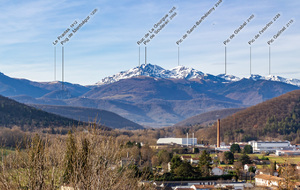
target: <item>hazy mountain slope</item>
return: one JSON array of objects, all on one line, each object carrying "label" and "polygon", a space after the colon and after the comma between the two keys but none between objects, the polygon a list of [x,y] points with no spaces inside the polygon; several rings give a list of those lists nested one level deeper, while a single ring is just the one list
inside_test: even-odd
[{"label": "hazy mountain slope", "polygon": [[[68,91],[69,92],[71,96],[76,97],[80,96],[92,89],[91,88],[77,84],[67,83],[69,82],[64,82],[64,91]],[[30,84],[37,87],[48,90],[50,92],[62,90],[62,84],[60,81],[50,82],[32,82],[31,80]]]},{"label": "hazy mountain slope", "polygon": [[145,101],[153,99],[172,100],[190,100],[196,98],[202,98],[204,94],[226,101],[238,102],[222,96],[210,92],[210,87],[216,84],[204,80],[202,81],[192,81],[184,79],[159,79],[151,77],[147,77],[141,76],[142,77],[137,77],[121,80],[111,84],[101,86],[93,89],[84,95],[85,98],[96,99],[115,99],[122,100],[130,102],[138,102]]},{"label": "hazy mountain slope", "polygon": [[113,100],[98,100],[86,99],[80,98],[82,99],[74,99],[70,105],[78,106],[83,107],[92,107],[94,108],[106,110],[116,113],[121,116],[134,122],[137,122],[142,125],[145,125],[150,126],[147,124],[151,123],[154,127],[157,124],[152,118],[148,117],[143,108],[147,105],[142,104],[142,108],[138,107],[140,105],[134,105],[129,103],[125,103]]},{"label": "hazy mountain slope", "polygon": [[[166,79],[141,76],[120,80],[110,84],[102,85],[84,94],[84,98],[96,100],[108,100],[104,103],[98,104],[98,108],[115,112],[131,120],[145,125],[162,126],[171,125],[185,119],[205,112],[227,108],[234,108],[243,107],[256,104],[266,100],[299,88],[299,87],[279,82],[260,80],[255,81],[250,79],[245,79],[230,83],[221,82],[204,79],[191,80],[183,79]],[[133,114],[134,110],[139,110],[138,114]],[[140,117],[142,114],[146,119],[144,120]],[[97,106],[97,103],[92,104]]]},{"label": "hazy mountain slope", "polygon": [[[296,90],[280,96],[238,112],[221,120],[221,124],[222,140],[227,141],[247,141],[253,139],[277,139],[275,138],[294,140],[299,137],[298,133],[300,132],[300,90]],[[202,134],[203,134],[202,138],[211,139],[215,139],[216,130],[216,126],[203,130]]]},{"label": "hazy mountain slope", "polygon": [[30,85],[30,83],[31,81],[23,79],[17,79],[11,78],[7,76],[2,73],[0,73],[0,94],[4,96],[10,96],[23,95],[27,95],[36,98],[36,97],[40,97],[45,94],[51,91],[49,91],[49,90],[34,86]]},{"label": "hazy mountain slope", "polygon": [[241,101],[244,105],[254,105],[262,102],[269,99],[273,98],[291,91],[299,89],[299,87],[284,83],[275,81],[257,80],[257,81],[249,79],[242,79],[242,80],[232,83],[226,84],[223,88],[221,87],[217,89],[216,90],[220,92],[220,93],[228,98],[235,100]]},{"label": "hazy mountain slope", "polygon": [[[203,112],[223,108],[229,108],[242,106],[241,102],[210,92],[209,90],[210,82],[202,81],[200,82],[183,79],[159,79],[142,76],[118,81],[114,83],[101,86],[93,89],[83,96],[87,99],[94,100],[93,105],[98,105],[99,108],[115,112],[131,120],[147,125],[155,123],[156,126],[162,126],[171,125],[184,119]],[[146,117],[141,120],[140,116]],[[85,102],[89,100],[81,100]]]},{"label": "hazy mountain slope", "polygon": [[203,125],[215,123],[217,119],[222,119],[235,113],[242,110],[247,109],[245,108],[227,108],[229,109],[225,109],[213,111],[203,113],[186,119],[172,126],[176,127],[183,126],[184,126]]},{"label": "hazy mountain slope", "polygon": [[40,105],[32,105],[32,106],[47,112],[56,114],[65,117],[81,121],[88,122],[94,122],[98,124],[104,125],[111,128],[115,128],[130,129],[130,130],[134,129],[142,129],[144,128],[140,125],[122,117],[114,113],[108,111],[96,109],[88,108],[77,107],[65,106],[60,106]]},{"label": "hazy mountain slope", "polygon": [[[18,79],[12,78],[7,76],[2,73],[0,73],[0,95],[7,96],[5,97],[20,96],[27,96],[35,98],[39,98],[45,95],[54,91],[62,90],[62,87],[61,82],[35,82],[24,79]],[[68,91],[72,97],[77,97],[89,91],[91,89],[88,87],[82,86],[77,84],[73,84],[65,82],[64,85],[64,89]]]}]

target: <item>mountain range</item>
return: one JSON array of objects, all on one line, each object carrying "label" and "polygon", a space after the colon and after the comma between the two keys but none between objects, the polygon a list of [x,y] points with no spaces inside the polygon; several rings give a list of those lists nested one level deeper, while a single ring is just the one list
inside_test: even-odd
[{"label": "mountain range", "polygon": [[230,75],[216,75],[206,74],[200,71],[182,66],[175,67],[174,69],[168,70],[156,65],[146,64],[114,75],[103,79],[94,85],[90,86],[82,86],[77,84],[65,83],[63,89],[60,82],[48,82],[40,83],[22,79],[16,79],[0,74],[0,94],[6,96],[10,97],[20,102],[28,104],[35,104],[63,106],[69,106],[81,108],[91,108],[105,110],[113,112],[141,125],[153,127],[169,126],[188,118],[205,112],[229,108],[238,108],[252,106],[294,90],[300,89],[300,80],[296,79],[287,79],[276,76],[265,77],[254,75],[248,78],[240,78]]},{"label": "mountain range", "polygon": [[278,76],[270,75],[267,76],[253,75],[244,78],[240,78],[233,75],[229,75],[221,74],[216,76],[209,74],[207,74],[197,70],[183,66],[178,66],[172,69],[168,70],[161,67],[157,65],[146,64],[142,64],[141,66],[125,71],[120,72],[112,76],[109,76],[96,83],[96,85],[101,85],[110,84],[118,81],[124,79],[128,79],[134,77],[142,76],[146,76],[155,78],[172,79],[186,79],[188,80],[199,79],[227,82],[235,82],[239,81],[243,79],[260,80],[274,81],[281,82],[293,85],[300,87],[300,79],[289,79]]}]

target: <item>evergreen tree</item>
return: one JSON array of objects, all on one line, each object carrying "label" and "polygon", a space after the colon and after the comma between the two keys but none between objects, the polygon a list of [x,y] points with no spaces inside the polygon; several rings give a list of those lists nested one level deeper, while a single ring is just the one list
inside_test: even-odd
[{"label": "evergreen tree", "polygon": [[253,152],[253,147],[250,145],[245,145],[244,148],[243,152],[246,154],[252,154]]},{"label": "evergreen tree", "polygon": [[209,152],[208,154],[206,150],[202,151],[200,156],[199,159],[198,167],[200,172],[203,177],[206,177],[210,175],[211,167],[212,157],[211,159]]},{"label": "evergreen tree", "polygon": [[74,135],[73,135],[70,130],[68,133],[67,146],[67,148],[65,158],[65,169],[63,177],[63,182],[68,184],[73,182],[75,181],[74,174],[75,176],[76,160],[77,160],[76,157],[77,148],[76,147]]},{"label": "evergreen tree", "polygon": [[32,189],[43,189],[45,185],[45,160],[45,155],[44,150],[45,148],[44,143],[40,137],[36,134],[33,139],[32,138],[31,145],[29,151],[29,176],[29,188]]},{"label": "evergreen tree", "polygon": [[230,148],[230,151],[233,153],[240,153],[241,150],[239,145],[237,144],[232,144]]},{"label": "evergreen tree", "polygon": [[182,177],[192,177],[194,175],[194,171],[192,170],[194,170],[190,163],[186,161],[182,162],[180,166],[175,169],[174,172],[177,176]]},{"label": "evergreen tree", "polygon": [[233,164],[234,160],[234,156],[232,152],[228,151],[227,151],[223,153],[225,158],[225,163],[228,164]]},{"label": "evergreen tree", "polygon": [[89,151],[89,141],[85,138],[84,140],[83,138],[82,144],[82,148],[80,157],[81,167],[84,171],[87,166]]},{"label": "evergreen tree", "polygon": [[77,168],[80,172],[81,181],[83,181],[85,189],[87,188],[87,184],[89,183],[85,183],[88,181],[88,173],[90,168],[88,166],[90,165],[88,165],[89,149],[90,144],[88,140],[85,137],[82,141],[82,145],[80,154],[79,155],[78,162],[79,164],[75,165],[80,167],[81,168]]},{"label": "evergreen tree", "polygon": [[275,160],[274,162],[271,162],[270,165],[270,172],[272,176],[277,169],[276,168],[276,166],[277,164]]},{"label": "evergreen tree", "polygon": [[256,171],[256,168],[254,166],[250,166],[248,170],[248,172],[253,173],[257,172]]},{"label": "evergreen tree", "polygon": [[239,159],[239,160],[243,165],[247,164],[251,164],[252,161],[251,161],[250,157],[246,154],[244,153]]},{"label": "evergreen tree", "polygon": [[174,170],[181,165],[182,161],[178,155],[174,155],[172,159],[171,160],[171,172],[174,173]]},{"label": "evergreen tree", "polygon": [[163,163],[168,163],[170,160],[170,153],[167,152],[167,150],[161,150],[158,152],[158,156],[157,154],[160,164]]}]

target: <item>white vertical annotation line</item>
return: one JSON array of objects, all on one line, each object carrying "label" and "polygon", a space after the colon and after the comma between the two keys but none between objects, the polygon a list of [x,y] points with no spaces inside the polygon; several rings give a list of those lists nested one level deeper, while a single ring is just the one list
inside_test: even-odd
[{"label": "white vertical annotation line", "polygon": [[64,46],[62,46],[62,90],[64,90]]},{"label": "white vertical annotation line", "polygon": [[180,64],[180,47],[178,45],[178,67]]},{"label": "white vertical annotation line", "polygon": [[225,45],[225,75],[227,75],[227,47]]},{"label": "white vertical annotation line", "polygon": [[147,46],[145,46],[145,66],[147,63]]},{"label": "white vertical annotation line", "polygon": [[56,46],[54,46],[54,81],[56,81]]},{"label": "white vertical annotation line", "polygon": [[252,60],[252,56],[251,45],[250,48],[250,78],[252,74],[252,66],[251,68]]},{"label": "white vertical annotation line", "polygon": [[269,46],[269,75],[271,75],[271,46]]},{"label": "white vertical annotation line", "polygon": [[140,47],[139,45],[138,56],[138,64],[139,62],[138,70],[140,76],[141,74],[141,56]]}]

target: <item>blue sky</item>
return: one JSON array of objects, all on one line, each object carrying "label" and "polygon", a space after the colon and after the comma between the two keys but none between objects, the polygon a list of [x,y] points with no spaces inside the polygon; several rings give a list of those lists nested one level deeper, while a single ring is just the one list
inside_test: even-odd
[{"label": "blue sky", "polygon": [[[167,70],[177,66],[177,41],[208,11],[213,7],[219,0],[166,0],[162,1],[156,0],[100,0],[88,1],[66,0],[62,1],[44,0],[27,1],[5,0],[0,0],[1,23],[0,28],[0,71],[9,76],[19,78],[24,78],[35,81],[54,81],[54,47],[53,43],[75,20],[79,23],[89,15],[95,9],[99,10],[74,35],[64,46],[65,50],[65,81],[86,85],[96,83],[105,77],[134,67],[139,64],[139,46],[137,42],[174,6],[177,14],[147,45],[147,63],[160,65]],[[249,77],[250,48],[249,41],[268,23],[279,13],[280,17],[251,45],[252,53],[252,74],[268,75],[269,47],[267,43],[284,26],[292,19],[293,23],[271,44],[271,74],[278,75],[288,78],[300,78],[300,21],[300,0],[254,0],[250,1],[234,0],[222,0],[219,6],[209,15],[203,21],[180,45],[180,65],[194,68],[203,72],[216,75],[224,72],[224,42],[245,21],[253,14],[254,18],[227,44],[227,73],[241,77]],[[57,71],[56,79],[61,80],[61,45],[57,44]],[[144,45],[140,45],[141,51],[141,63],[144,63]]]}]

